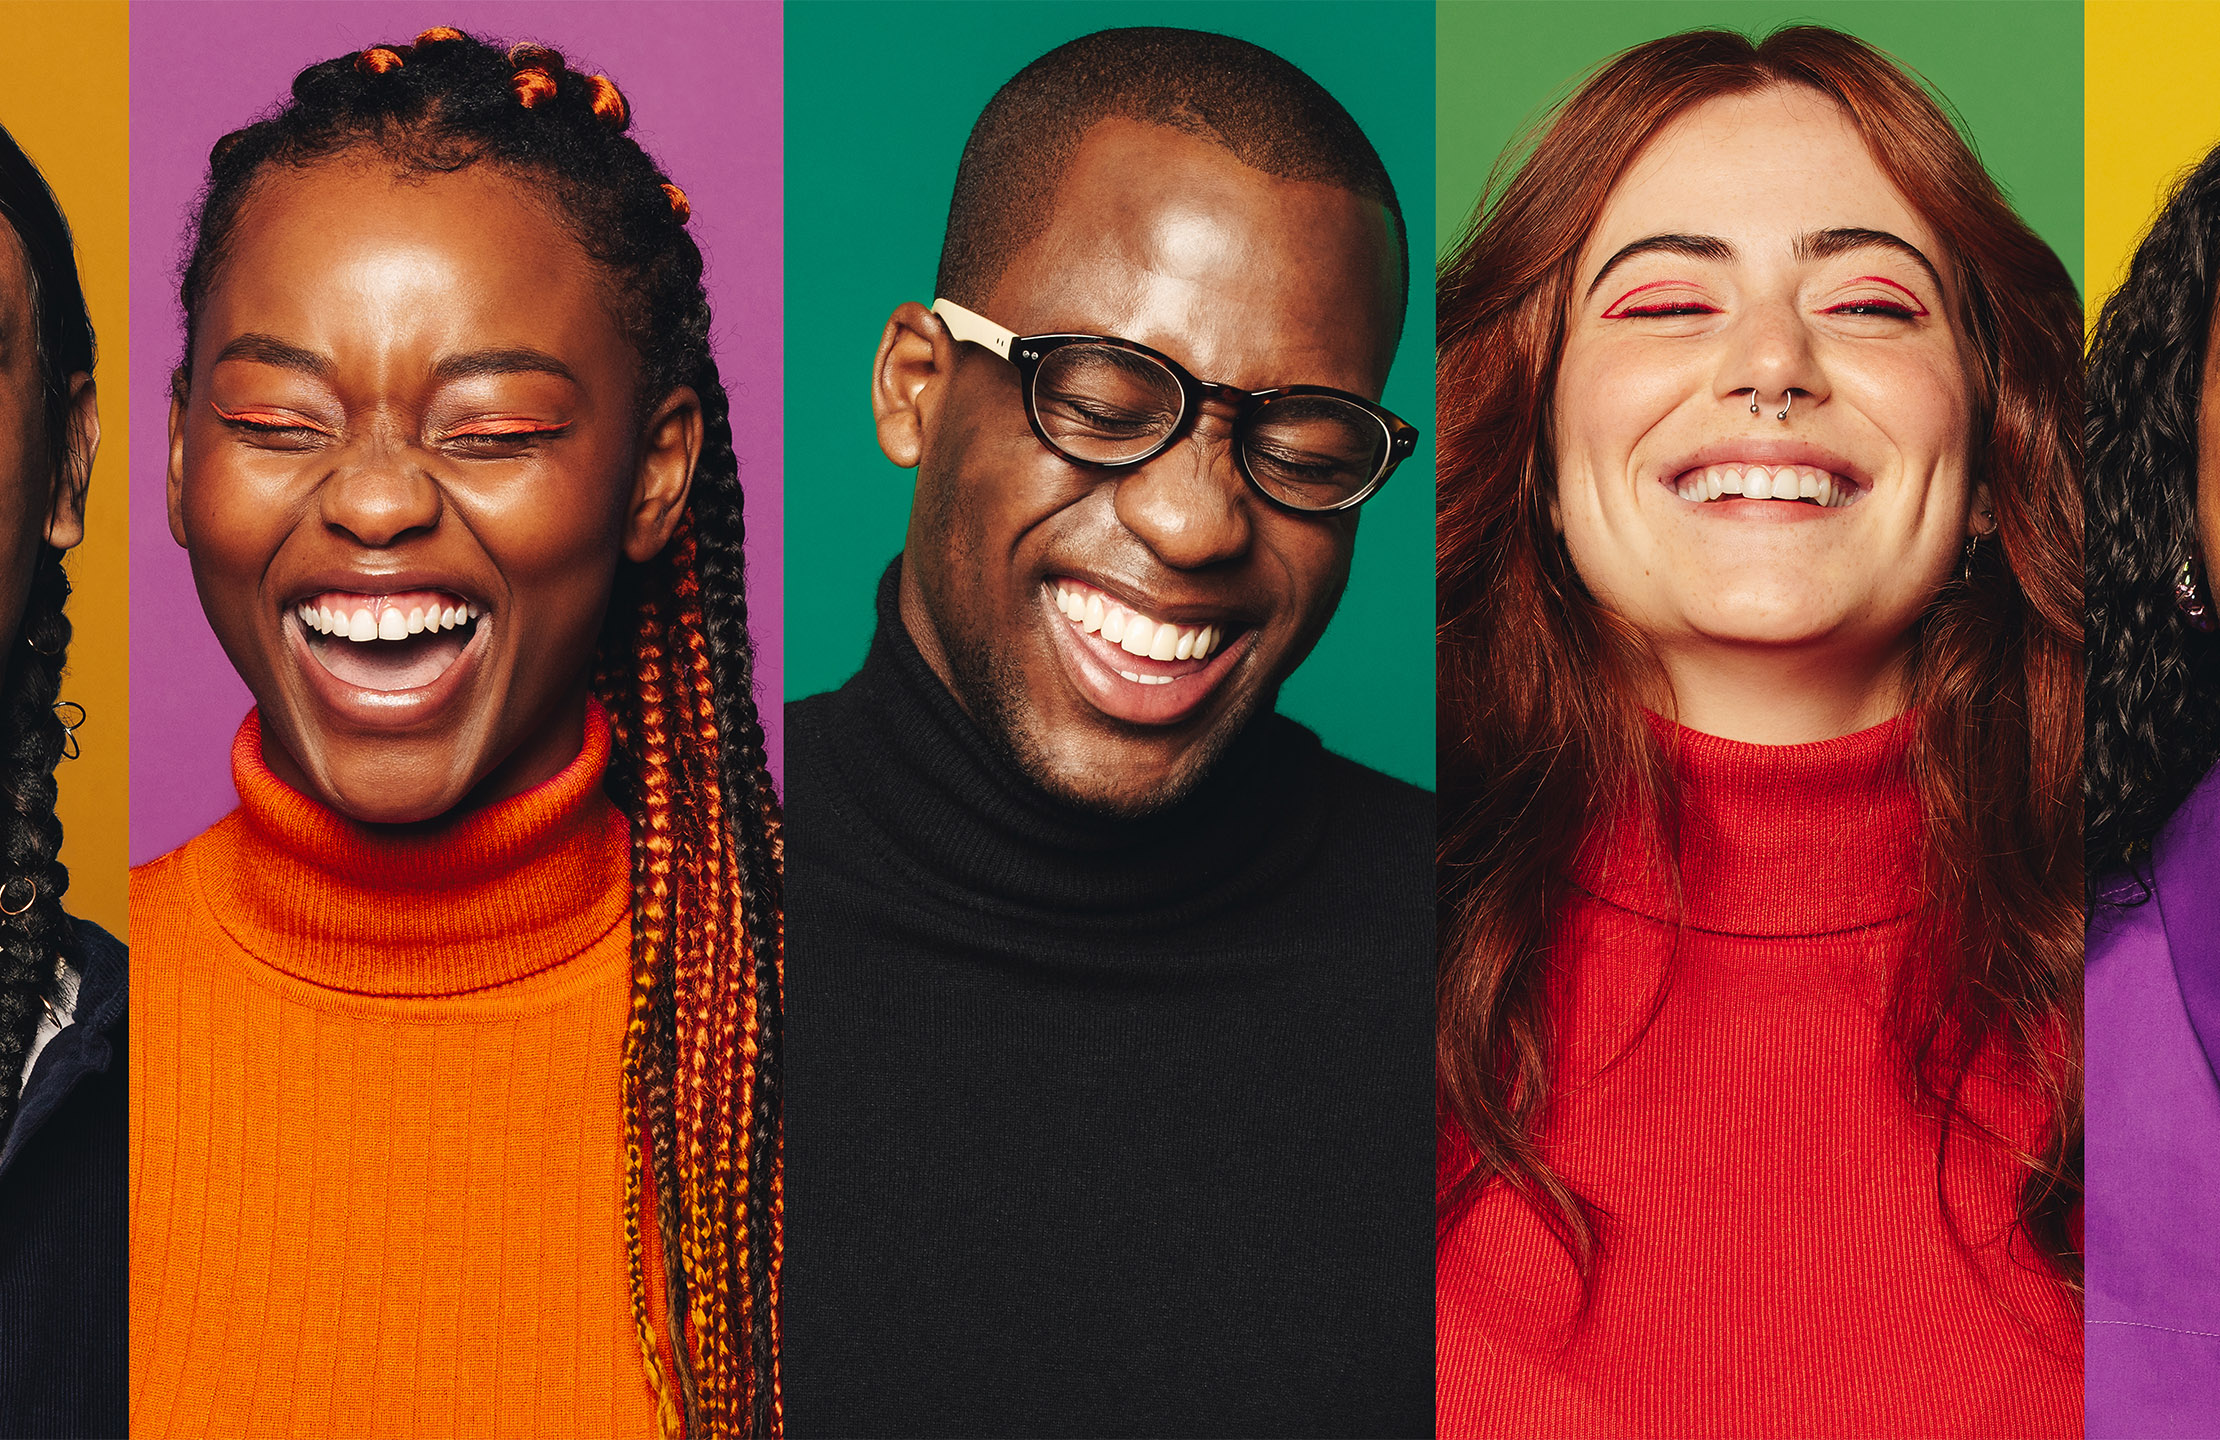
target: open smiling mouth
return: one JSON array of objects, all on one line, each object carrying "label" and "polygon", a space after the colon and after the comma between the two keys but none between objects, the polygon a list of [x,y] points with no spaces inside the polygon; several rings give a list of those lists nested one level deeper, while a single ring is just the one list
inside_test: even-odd
[{"label": "open smiling mouth", "polygon": [[363,689],[388,692],[415,690],[433,683],[461,658],[479,631],[480,608],[451,592],[420,590],[389,594],[329,591],[298,602],[291,609],[301,624],[310,654],[337,680]]},{"label": "open smiling mouth", "polygon": [[1698,467],[1681,473],[1670,485],[1682,500],[1701,504],[1732,498],[1801,502],[1826,509],[1842,508],[1858,501],[1866,489],[1855,481],[1821,468],[1805,465],[1775,465],[1722,463]]},{"label": "open smiling mouth", "polygon": [[1186,623],[1160,620],[1091,585],[1065,577],[1050,581],[1048,598],[1062,617],[1057,644],[1071,676],[1097,709],[1114,718],[1141,725],[1173,725],[1194,715],[1253,648],[1254,629],[1223,616]]},{"label": "open smiling mouth", "polygon": [[[1059,581],[1055,593],[1057,607],[1080,633],[1100,636],[1112,667],[1126,681],[1145,685],[1168,684],[1182,674],[1197,671],[1220,646],[1224,628],[1218,625],[1183,626],[1151,619],[1093,588],[1071,581]],[[1115,645],[1131,659],[1123,662],[1107,653],[1107,645]]]}]

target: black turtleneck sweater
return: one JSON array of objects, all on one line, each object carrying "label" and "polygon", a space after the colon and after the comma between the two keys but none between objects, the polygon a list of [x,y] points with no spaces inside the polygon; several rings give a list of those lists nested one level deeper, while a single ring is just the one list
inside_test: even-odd
[{"label": "black turtleneck sweater", "polygon": [[1139,822],[1108,819],[1052,800],[992,747],[922,660],[895,611],[896,564],[880,585],[878,629],[863,669],[839,690],[788,706],[785,1409],[793,1435],[1430,1436],[1433,1412],[1433,796],[1325,752],[1311,732],[1275,714],[1253,722],[1191,798]]}]

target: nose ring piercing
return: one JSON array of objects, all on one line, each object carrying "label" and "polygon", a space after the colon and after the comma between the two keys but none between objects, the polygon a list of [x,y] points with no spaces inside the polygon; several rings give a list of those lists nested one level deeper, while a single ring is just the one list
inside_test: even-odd
[{"label": "nose ring piercing", "polygon": [[[1785,422],[1793,402],[1794,389],[1784,390],[1784,406],[1776,415],[1776,419]],[[1752,386],[1749,393],[1752,397],[1749,409],[1750,413],[1755,414],[1759,413],[1761,408],[1758,398],[1758,390]]]}]

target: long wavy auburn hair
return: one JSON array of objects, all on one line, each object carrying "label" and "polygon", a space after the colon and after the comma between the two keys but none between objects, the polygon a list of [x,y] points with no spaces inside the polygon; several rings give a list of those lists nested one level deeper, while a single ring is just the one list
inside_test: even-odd
[{"label": "long wavy auburn hair", "polygon": [[1866,139],[1876,163],[1943,240],[1960,302],[1955,319],[1977,357],[1975,470],[1992,495],[1997,528],[1921,616],[1908,681],[1916,727],[1909,768],[1923,810],[1925,933],[1893,981],[1887,1021],[1911,1103],[1941,1123],[1935,1184],[1946,1223],[1957,1230],[1942,1186],[1954,1125],[2004,1143],[1965,1111],[1960,1097],[1977,1061],[2000,1058],[2049,1118],[2038,1144],[2017,1144],[2019,1225],[2065,1286],[2078,1293],[2081,1267],[2070,1223],[2081,1193],[2081,415],[2079,299],[2061,262],[2012,210],[1938,103],[1890,59],[1846,34],[1797,25],[1758,41],[1707,29],[1648,42],[1603,65],[1502,161],[1438,278],[1440,852],[1437,1077],[1447,1165],[1436,1200],[1443,1233],[1489,1184],[1503,1183],[1530,1205],[1589,1281],[1604,1243],[1602,1214],[1552,1169],[1539,1138],[1552,1090],[1551,950],[1582,841],[1628,795],[1642,803],[1668,856],[1676,806],[1669,756],[1643,717],[1644,697],[1667,693],[1662,669],[1639,635],[1590,597],[1550,523],[1552,402],[1578,255],[1628,164],[1673,120],[1706,101],[1791,84],[1831,98]]},{"label": "long wavy auburn hair", "polygon": [[[314,65],[297,75],[289,104],[216,142],[182,285],[189,367],[193,326],[260,175],[270,167],[306,167],[361,148],[416,173],[495,165],[546,200],[603,272],[639,361],[642,416],[682,385],[701,401],[705,439],[681,527],[662,554],[643,564],[620,563],[596,658],[594,690],[608,713],[614,745],[607,786],[631,824],[632,993],[622,1069],[627,1247],[635,1331],[664,1436],[694,1439],[783,1433],[778,1343],[784,1224],[779,1073],[783,961],[780,816],[756,706],[743,581],[743,499],[725,392],[710,344],[711,316],[686,198],[629,135],[630,107],[608,77],[572,70],[557,51],[527,43],[503,48],[445,27]],[[668,1302],[659,1325],[650,1292]]]}]

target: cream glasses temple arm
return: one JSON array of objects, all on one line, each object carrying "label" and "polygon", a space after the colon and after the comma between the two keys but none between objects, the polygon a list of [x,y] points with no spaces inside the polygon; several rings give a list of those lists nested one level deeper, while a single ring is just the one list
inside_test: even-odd
[{"label": "cream glasses temple arm", "polygon": [[1014,333],[945,298],[937,298],[931,308],[933,313],[941,317],[955,340],[980,344],[1007,360],[1016,337]]}]

